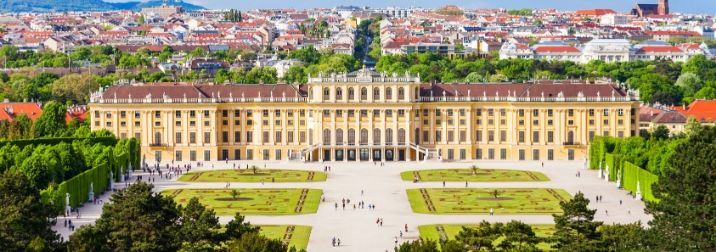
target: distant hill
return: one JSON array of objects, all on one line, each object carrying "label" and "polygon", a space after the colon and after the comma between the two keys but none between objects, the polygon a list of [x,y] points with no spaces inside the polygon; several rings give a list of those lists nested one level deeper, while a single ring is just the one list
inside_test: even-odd
[{"label": "distant hill", "polygon": [[[133,10],[138,11],[143,8],[160,6],[166,1],[160,0],[152,0],[145,2],[133,1],[135,2],[112,3],[99,0],[0,0],[0,12],[41,12],[64,11],[99,11],[122,10]],[[184,2],[180,0],[169,0],[168,4],[182,7],[188,11],[199,10],[204,9],[204,7]]]}]

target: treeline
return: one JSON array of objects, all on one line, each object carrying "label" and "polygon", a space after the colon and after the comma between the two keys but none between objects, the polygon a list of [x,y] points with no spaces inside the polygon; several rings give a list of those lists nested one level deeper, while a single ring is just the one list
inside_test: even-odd
[{"label": "treeline", "polygon": [[376,68],[379,72],[403,74],[407,71],[413,74],[420,74],[422,81],[455,82],[489,82],[512,81],[520,82],[535,79],[596,79],[604,77],[621,82],[626,83],[630,88],[639,90],[641,100],[648,103],[677,104],[688,103],[696,99],[716,99],[716,61],[710,60],[701,55],[694,56],[685,63],[676,63],[669,61],[637,61],[614,63],[606,63],[602,61],[593,61],[586,64],[578,64],[570,62],[518,59],[476,59],[472,58],[464,59],[458,58],[452,59],[435,54],[425,53],[423,54],[397,55],[386,55],[379,58]]},{"label": "treeline", "polygon": [[[641,100],[647,103],[680,104],[689,103],[696,99],[716,99],[716,61],[707,59],[704,55],[693,56],[685,63],[666,61],[638,61],[611,63],[596,60],[585,64],[570,62],[518,59],[474,58],[452,58],[430,53],[380,56],[379,38],[375,35],[371,47],[363,40],[360,50],[364,53],[370,47],[369,56],[377,59],[376,69],[380,72],[403,74],[407,71],[415,75],[419,74],[424,82],[490,82],[513,81],[519,82],[536,79],[590,79],[607,78],[627,84],[630,88],[639,90]],[[319,51],[312,47],[303,48],[295,51],[277,53],[279,59],[298,59],[304,64],[291,67],[281,79],[272,68],[255,68],[250,70],[220,71],[213,77],[201,72],[181,73],[152,72],[145,70],[132,73],[123,72],[123,68],[137,69],[150,66],[157,62],[164,62],[174,55],[174,50],[168,46],[158,53],[143,48],[134,53],[123,53],[110,46],[90,47],[79,47],[70,56],[47,53],[20,52],[11,46],[5,46],[0,49],[0,60],[4,57],[11,63],[20,66],[44,66],[46,62],[94,62],[117,65],[119,69],[117,73],[104,76],[78,75],[69,80],[48,73],[0,75],[0,98],[8,98],[15,101],[25,100],[47,100],[56,99],[81,103],[86,102],[88,90],[95,90],[100,86],[107,86],[120,79],[131,79],[144,82],[173,81],[213,80],[217,83],[306,83],[308,75],[325,74],[354,71],[362,66],[361,60],[352,56]],[[206,56],[230,62],[255,59],[256,53],[237,50],[210,52],[198,48],[186,54],[185,58]],[[362,22],[361,28],[365,32],[374,32],[376,22]],[[74,82],[82,85],[68,85]]]},{"label": "treeline", "polygon": [[41,200],[39,190],[24,176],[11,173],[2,173],[0,177],[0,188],[3,192],[0,196],[0,223],[4,224],[0,229],[0,247],[4,251],[174,251],[245,251],[268,252],[296,251],[280,241],[267,238],[259,234],[259,228],[244,221],[244,217],[237,213],[234,219],[224,225],[220,224],[214,211],[201,205],[195,197],[182,207],[176,204],[172,198],[153,192],[152,186],[141,182],[130,186],[112,195],[110,201],[103,206],[102,214],[93,225],[82,226],[71,235],[69,241],[63,241],[51,228],[55,221],[56,214],[50,204]]},{"label": "treeline", "polygon": [[461,252],[466,251],[537,251],[536,247],[540,242],[549,243],[555,251],[615,251],[716,251],[716,218],[713,214],[716,210],[713,200],[716,195],[716,127],[697,127],[674,145],[674,154],[670,155],[662,169],[658,181],[651,186],[659,202],[647,202],[645,211],[654,217],[645,228],[639,223],[619,225],[606,225],[593,219],[596,210],[588,209],[588,200],[578,193],[572,200],[560,203],[563,214],[554,215],[556,233],[545,239],[537,238],[528,225],[518,223],[498,224],[483,223],[477,228],[467,228],[457,236],[455,240],[445,241],[418,241],[401,245],[396,251],[406,252],[425,251]]}]

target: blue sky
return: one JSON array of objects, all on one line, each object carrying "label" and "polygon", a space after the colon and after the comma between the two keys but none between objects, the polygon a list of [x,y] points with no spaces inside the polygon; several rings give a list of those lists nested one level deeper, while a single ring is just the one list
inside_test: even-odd
[{"label": "blue sky", "polygon": [[[463,7],[475,8],[482,7],[525,8],[554,8],[567,10],[571,10],[583,8],[611,8],[621,12],[627,12],[637,1],[643,3],[656,3],[658,0],[536,0],[465,0],[461,1],[419,0],[185,0],[185,1],[199,4],[209,8],[234,8],[245,9],[291,7],[295,8],[318,7],[334,7],[338,5],[353,5],[362,6],[366,5],[375,7],[396,6],[408,6],[415,5],[423,7],[438,7],[447,4],[454,4]],[[670,3],[672,11],[703,14],[716,14],[716,0],[671,0]]]}]

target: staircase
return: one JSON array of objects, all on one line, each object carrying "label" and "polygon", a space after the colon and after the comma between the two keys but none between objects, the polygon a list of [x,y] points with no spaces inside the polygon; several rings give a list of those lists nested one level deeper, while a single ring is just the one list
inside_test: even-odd
[{"label": "staircase", "polygon": [[415,150],[417,154],[424,154],[424,158],[420,161],[435,160],[441,160],[441,159],[436,149],[429,149],[421,146],[414,143],[410,143],[409,146],[411,149]]},{"label": "staircase", "polygon": [[289,158],[291,160],[295,160],[306,161],[302,159],[305,157],[306,157],[307,154],[312,152],[322,146],[318,144],[313,144],[315,145],[311,145],[304,149],[299,152],[293,153],[292,154]]}]

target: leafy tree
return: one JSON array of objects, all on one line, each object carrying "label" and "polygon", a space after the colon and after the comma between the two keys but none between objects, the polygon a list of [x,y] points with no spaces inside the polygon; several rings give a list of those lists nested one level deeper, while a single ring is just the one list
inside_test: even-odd
[{"label": "leafy tree", "polygon": [[[96,244],[100,247],[94,247],[87,251],[176,251],[179,247],[177,234],[180,230],[176,223],[180,222],[180,214],[173,200],[163,195],[152,192],[152,186],[145,183],[138,183],[112,195],[111,201],[104,206],[100,217],[93,226],[82,226],[80,230],[87,228],[96,230],[83,231],[74,233],[70,238],[70,250],[77,250],[82,248],[84,244]],[[94,238],[105,242],[100,243],[94,242]]]},{"label": "leafy tree", "polygon": [[440,251],[438,248],[437,242],[430,240],[419,239],[411,242],[402,243],[399,247],[395,248],[395,252],[436,252]]},{"label": "leafy tree", "polygon": [[600,235],[596,229],[602,224],[593,220],[596,210],[592,210],[588,208],[589,200],[580,192],[575,195],[570,201],[560,202],[560,206],[563,212],[562,214],[554,214],[555,227],[556,229],[552,239],[556,243],[552,246],[559,251],[595,251],[599,250],[599,245]]},{"label": "leafy tree", "polygon": [[687,72],[680,75],[675,84],[675,85],[681,88],[684,92],[684,96],[691,97],[700,89],[702,84],[701,80],[697,74],[691,72]]},{"label": "leafy tree", "polygon": [[226,229],[223,235],[225,240],[236,239],[241,239],[245,234],[252,233],[256,233],[260,230],[258,226],[253,226],[249,223],[244,221],[245,217],[241,215],[237,212],[234,217],[234,219],[228,222],[225,227]]},{"label": "leafy tree", "polygon": [[53,224],[50,220],[55,217],[51,207],[47,205],[40,200],[39,190],[33,186],[30,180],[24,176],[16,173],[5,172],[0,175],[0,210],[0,250],[7,251],[39,251],[62,250],[58,235],[50,228]]},{"label": "leafy tree", "polygon": [[321,58],[322,54],[312,46],[308,46],[297,50],[295,50],[289,53],[288,58],[292,59],[296,59],[301,61],[307,64],[318,64]]},{"label": "leafy tree", "polygon": [[538,251],[536,245],[542,240],[538,238],[530,225],[517,221],[511,221],[503,226],[502,231],[504,235],[504,239],[498,244],[498,247],[505,251]]},{"label": "leafy tree", "polygon": [[664,140],[669,138],[670,134],[669,129],[664,125],[660,125],[656,127],[651,134],[651,137],[657,140]]},{"label": "leafy tree", "polygon": [[241,239],[232,240],[228,242],[229,252],[243,252],[247,251],[258,252],[274,252],[287,251],[289,247],[278,240],[269,239],[255,232],[251,232],[243,235]]},{"label": "leafy tree", "polygon": [[305,67],[298,65],[300,66],[294,66],[290,67],[286,73],[285,73],[283,78],[285,82],[289,84],[298,83],[299,83],[303,84],[308,82],[307,76],[305,72]]},{"label": "leafy tree", "polygon": [[489,251],[494,249],[494,241],[501,237],[502,237],[502,232],[503,224],[499,223],[491,224],[483,220],[476,228],[469,228],[465,227],[460,231],[456,237],[456,240],[464,246],[474,251],[480,251],[485,250]]},{"label": "leafy tree", "polygon": [[633,251],[636,249],[646,249],[645,238],[645,231],[639,222],[631,224],[622,224],[604,225],[599,228],[599,231],[602,237],[602,244],[606,251],[620,252],[621,251]]},{"label": "leafy tree", "polygon": [[52,84],[52,95],[62,101],[72,101],[76,103],[85,104],[89,101],[89,94],[99,89],[99,85],[93,76],[88,74],[71,74],[61,77]]},{"label": "leafy tree", "polygon": [[715,215],[716,205],[712,203],[716,195],[716,172],[714,172],[716,163],[716,127],[707,127],[696,134],[692,134],[687,140],[676,147],[677,155],[672,155],[659,180],[652,186],[655,196],[661,201],[657,203],[647,203],[647,210],[655,218],[649,223],[658,237],[662,237],[658,250],[665,251],[711,251],[716,250],[716,221]]},{"label": "leafy tree", "polygon": [[50,101],[43,108],[43,112],[40,117],[36,119],[35,123],[33,125],[32,132],[35,137],[43,137],[54,136],[63,134],[66,128],[65,117],[67,112],[65,106],[57,102]]},{"label": "leafy tree", "polygon": [[179,220],[181,224],[178,237],[183,239],[182,246],[182,250],[191,251],[196,251],[205,250],[201,248],[210,248],[218,241],[220,225],[219,224],[218,219],[212,209],[208,209],[200,203],[197,198],[192,198],[185,207],[179,207],[179,211],[181,212],[181,216]]}]

